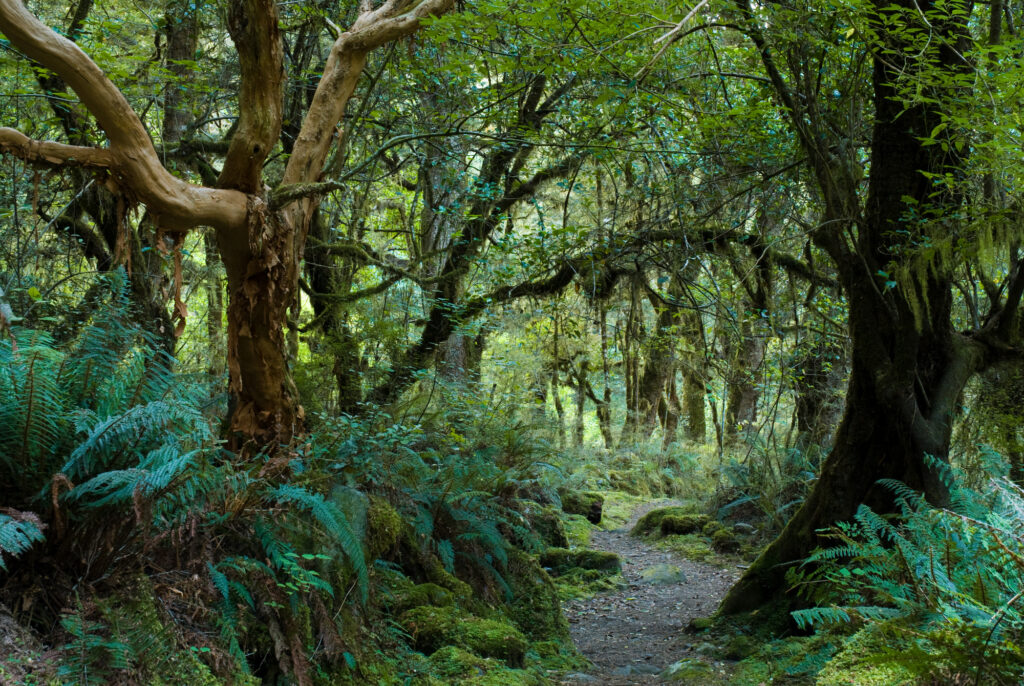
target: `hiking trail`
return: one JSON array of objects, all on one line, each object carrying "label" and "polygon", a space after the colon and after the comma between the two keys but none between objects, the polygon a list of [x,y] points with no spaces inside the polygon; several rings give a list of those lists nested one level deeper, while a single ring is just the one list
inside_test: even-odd
[{"label": "hiking trail", "polygon": [[565,602],[564,609],[574,641],[580,652],[595,665],[590,670],[568,674],[561,683],[571,685],[591,683],[606,686],[625,686],[668,683],[658,676],[670,665],[685,658],[699,659],[717,665],[694,651],[696,639],[683,631],[692,618],[711,616],[728,589],[739,576],[738,571],[689,560],[629,535],[629,531],[641,516],[652,510],[683,503],[661,500],[640,505],[623,527],[612,531],[593,530],[589,548],[617,553],[621,558],[625,588]]}]

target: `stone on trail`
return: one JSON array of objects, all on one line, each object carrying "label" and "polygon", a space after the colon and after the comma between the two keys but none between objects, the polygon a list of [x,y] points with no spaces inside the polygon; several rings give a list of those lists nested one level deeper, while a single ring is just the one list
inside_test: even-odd
[{"label": "stone on trail", "polygon": [[660,675],[661,680],[677,683],[708,684],[712,683],[716,676],[713,667],[705,662],[694,658],[686,658],[675,663],[666,668]]},{"label": "stone on trail", "polygon": [[686,582],[686,576],[684,571],[678,566],[666,563],[662,563],[651,566],[645,569],[640,572],[640,578],[643,583],[655,585],[661,585]]}]

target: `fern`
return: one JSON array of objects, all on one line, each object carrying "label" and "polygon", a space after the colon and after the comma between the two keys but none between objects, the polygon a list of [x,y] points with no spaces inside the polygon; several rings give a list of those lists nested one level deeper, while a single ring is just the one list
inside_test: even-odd
[{"label": "fern", "polygon": [[4,560],[5,555],[16,557],[25,552],[35,543],[43,540],[42,524],[38,517],[31,513],[24,513],[8,510],[9,514],[0,512],[0,569],[7,569]]},{"label": "fern", "polygon": [[[1024,580],[1024,498],[1019,488],[1005,480],[994,480],[984,492],[953,484],[965,506],[957,512],[936,509],[898,482],[884,482],[901,502],[901,517],[892,521],[862,506],[852,522],[835,527],[830,534],[840,544],[814,553],[808,560],[819,568],[814,574],[794,573],[791,578],[820,606],[792,613],[801,628],[822,624],[840,624],[851,619],[872,624],[884,622],[891,630],[902,632],[919,648],[919,654],[896,651],[884,658],[912,670],[924,680],[936,678],[939,663],[959,673],[985,673],[993,683],[1017,683],[1024,673],[1024,651],[1019,647],[1024,633],[1024,614],[1017,606]],[[821,596],[821,577],[832,583],[830,597]],[[979,519],[963,512],[983,513]]]},{"label": "fern", "polygon": [[352,530],[349,522],[338,506],[327,500],[321,495],[292,484],[281,484],[269,494],[280,504],[289,504],[310,512],[323,528],[325,534],[339,545],[340,549],[347,557],[356,575],[357,584],[364,603],[368,597],[369,581],[367,566],[361,543]]}]

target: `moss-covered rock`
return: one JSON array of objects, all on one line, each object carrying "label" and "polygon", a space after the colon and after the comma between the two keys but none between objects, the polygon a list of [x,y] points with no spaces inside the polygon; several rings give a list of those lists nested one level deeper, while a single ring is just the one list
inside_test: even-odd
[{"label": "moss-covered rock", "polygon": [[652,510],[641,517],[631,531],[631,535],[636,536],[645,536],[655,532],[660,532],[661,523],[667,517],[677,517],[681,518],[694,516],[692,512],[687,508],[679,506],[671,506]]},{"label": "moss-covered rock", "polygon": [[442,607],[454,605],[454,597],[452,592],[436,584],[428,582],[423,584],[412,585],[398,591],[388,603],[393,613],[398,614],[415,607],[428,606]]},{"label": "moss-covered rock", "polygon": [[584,548],[590,545],[590,541],[591,531],[596,527],[581,515],[568,515],[563,522],[568,541],[568,545],[562,547],[577,548]]},{"label": "moss-covered rock", "polygon": [[553,582],[537,560],[521,551],[515,550],[510,552],[506,572],[506,579],[512,592],[512,598],[508,605],[509,616],[531,641],[544,641],[553,640],[571,645],[568,625],[561,608],[560,599]]},{"label": "moss-covered rock", "polygon": [[660,675],[660,680],[670,683],[697,686],[707,686],[711,684],[719,683],[719,676],[711,665],[696,658],[685,658],[667,667]]},{"label": "moss-covered rock", "polygon": [[569,548],[569,541],[564,523],[561,514],[553,508],[537,504],[529,501],[523,508],[523,514],[532,530],[541,540],[545,546]]},{"label": "moss-covered rock", "polygon": [[447,571],[437,557],[433,555],[426,555],[423,561],[424,570],[428,581],[451,591],[457,601],[467,601],[473,597],[473,591],[471,586]]},{"label": "moss-covered rock", "polygon": [[713,617],[693,617],[687,625],[687,631],[693,633],[707,630],[714,626],[715,621]]},{"label": "moss-covered rock", "polygon": [[690,534],[701,530],[709,521],[709,517],[704,514],[688,514],[684,515],[667,515],[662,518],[659,525],[659,529],[662,536],[682,534]]},{"label": "moss-covered rock", "polygon": [[377,559],[395,547],[399,540],[405,524],[399,513],[385,499],[371,495],[366,513],[366,535],[365,539],[368,553],[367,561],[371,561]]},{"label": "moss-covered rock", "polygon": [[751,656],[758,651],[760,645],[757,640],[749,636],[740,634],[733,637],[728,641],[723,654],[726,659],[739,661]]},{"label": "moss-covered rock", "polygon": [[424,606],[409,610],[403,614],[400,621],[403,627],[412,637],[416,649],[429,654],[447,645],[457,646],[483,657],[491,657],[499,659],[514,667],[521,667],[528,645],[526,638],[516,627],[504,622],[467,615],[452,607],[438,607]]},{"label": "moss-covered rock", "polygon": [[621,559],[617,554],[605,551],[587,550],[569,550],[562,548],[550,548],[540,555],[539,561],[542,566],[551,570],[552,574],[558,576],[566,573],[574,568],[595,570],[611,574],[620,572],[622,563]]},{"label": "moss-covered rock", "polygon": [[603,494],[592,492],[570,491],[560,491],[563,512],[570,514],[576,514],[584,516],[592,523],[597,524],[601,522],[604,499]]},{"label": "moss-covered rock", "polygon": [[711,535],[712,547],[716,552],[723,553],[729,553],[738,552],[741,546],[740,541],[732,531],[723,528],[717,530]]},{"label": "moss-covered rock", "polygon": [[719,520],[710,519],[701,529],[701,534],[709,538],[713,537],[714,533],[727,528]]},{"label": "moss-covered rock", "polygon": [[689,560],[700,561],[706,560],[714,555],[707,539],[699,535],[693,534],[677,535],[665,537],[657,542],[657,547],[671,551]]},{"label": "moss-covered rock", "polygon": [[433,674],[440,678],[443,683],[464,686],[495,686],[509,684],[532,686],[539,683],[537,677],[523,670],[509,668],[496,660],[480,657],[456,646],[445,646],[434,653],[429,660]]}]

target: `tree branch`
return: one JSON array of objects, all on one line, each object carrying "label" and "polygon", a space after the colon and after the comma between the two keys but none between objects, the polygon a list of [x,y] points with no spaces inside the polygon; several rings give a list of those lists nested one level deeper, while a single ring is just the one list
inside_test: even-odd
[{"label": "tree branch", "polygon": [[73,165],[87,167],[109,169],[114,165],[115,158],[109,149],[70,145],[51,141],[41,141],[30,138],[16,129],[0,126],[0,152],[14,155],[25,162],[55,167]]},{"label": "tree branch", "polygon": [[0,0],[0,31],[29,58],[58,74],[78,95],[85,107],[92,113],[110,141],[110,167],[114,182],[129,189],[137,199],[144,203],[165,229],[182,230],[201,224],[227,228],[245,224],[247,203],[243,193],[192,186],[170,174],[161,164],[147,130],[122,94],[91,59],[73,42],[50,29],[29,12],[19,0]]}]

